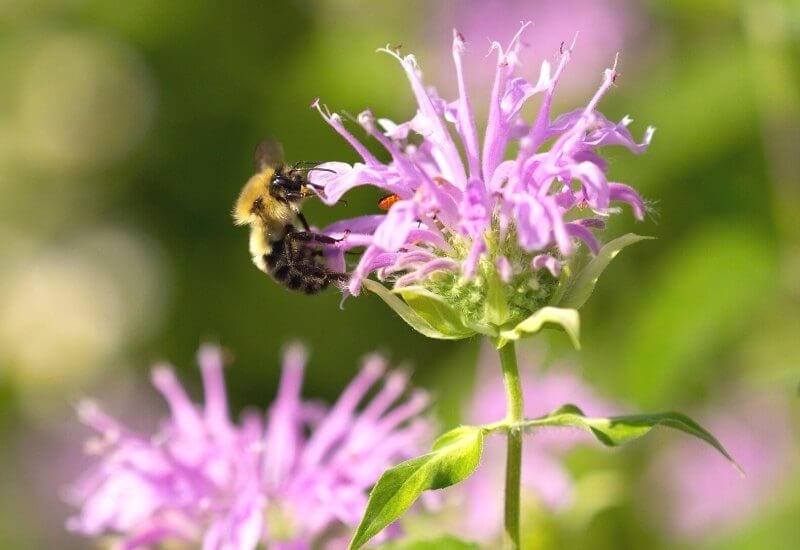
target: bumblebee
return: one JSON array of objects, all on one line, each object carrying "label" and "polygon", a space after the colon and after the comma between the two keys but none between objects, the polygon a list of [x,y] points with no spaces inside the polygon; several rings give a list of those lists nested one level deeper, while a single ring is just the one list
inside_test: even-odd
[{"label": "bumblebee", "polygon": [[[343,282],[348,278],[347,274],[332,271],[323,263],[321,246],[334,244],[342,240],[311,232],[306,219],[300,209],[303,201],[314,194],[314,185],[308,181],[307,173],[315,168],[304,167],[300,164],[289,166],[284,163],[282,147],[277,141],[266,140],[257,147],[255,155],[258,170],[244,186],[233,209],[233,215],[236,225],[250,225],[249,248],[253,263],[280,284],[291,290],[314,294],[321,292],[333,282]],[[298,220],[304,229],[299,231],[294,227]]]}]

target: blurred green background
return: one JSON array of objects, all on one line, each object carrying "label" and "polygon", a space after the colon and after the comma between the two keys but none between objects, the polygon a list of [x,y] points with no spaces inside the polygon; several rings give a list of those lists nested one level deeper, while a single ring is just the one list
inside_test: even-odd
[{"label": "blurred green background", "polygon": [[[219,341],[236,356],[227,378],[234,408],[267,405],[275,392],[281,347],[290,339],[301,339],[313,349],[304,393],[332,400],[353,374],[362,355],[376,349],[415,366],[414,381],[435,391],[443,425],[455,424],[469,393],[479,342],[437,343],[412,332],[375,297],[351,299],[340,310],[337,292],[311,298],[283,291],[249,263],[246,231],[232,226],[229,208],[251,172],[254,145],[265,136],[282,140],[289,160],[356,160],[348,146],[308,106],[317,95],[334,110],[356,113],[367,107],[397,122],[413,116],[412,98],[396,62],[374,50],[388,43],[416,54],[428,82],[451,94],[450,28],[457,25],[468,41],[476,86],[487,86],[489,38],[507,42],[523,18],[535,21],[522,54],[523,74],[533,77],[543,56],[553,61],[561,42],[582,31],[559,99],[562,110],[584,104],[598,85],[602,70],[619,50],[621,77],[600,108],[612,120],[631,113],[637,137],[649,123],[658,129],[646,156],[611,149],[611,179],[631,184],[652,202],[653,214],[637,225],[627,212],[613,221],[611,234],[633,231],[658,238],[625,251],[607,272],[582,315],[583,351],[575,354],[562,334],[546,334],[551,356],[570,356],[597,390],[630,410],[678,409],[699,414],[734,395],[769,395],[795,421],[787,437],[796,442],[800,346],[800,15],[797,2],[742,0],[615,2],[495,2],[488,17],[478,14],[479,2],[253,1],[191,1],[1,0],[0,9],[0,461],[0,548],[84,548],[89,544],[62,531],[68,508],[60,503],[60,489],[74,474],[84,435],[71,410],[77,398],[93,394],[122,416],[154,418],[162,405],[146,382],[150,362],[167,357],[191,387],[199,387],[192,356],[199,341]],[[781,472],[781,490],[763,495],[765,505],[725,532],[694,542],[677,537],[661,520],[662,501],[649,489],[647,466],[673,439],[659,434],[622,452],[591,452],[593,464],[615,473],[615,497],[582,522],[545,514],[532,522],[531,545],[571,548],[795,548],[800,497],[796,468]],[[316,225],[374,210],[379,191],[364,190],[334,209],[308,202],[307,217]],[[592,469],[578,456],[575,475]]]}]

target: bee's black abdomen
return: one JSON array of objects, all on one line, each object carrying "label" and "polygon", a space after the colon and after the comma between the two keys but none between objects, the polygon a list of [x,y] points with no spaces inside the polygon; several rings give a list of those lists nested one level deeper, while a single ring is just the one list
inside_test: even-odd
[{"label": "bee's black abdomen", "polygon": [[287,265],[283,264],[276,267],[271,273],[274,278],[280,282],[285,282],[290,279],[291,275],[291,268]]},{"label": "bee's black abdomen", "polygon": [[290,290],[311,295],[319,293],[327,288],[331,282],[345,281],[348,275],[330,271],[320,263],[314,248],[298,243],[293,246],[286,242],[286,238],[273,242],[270,252],[264,255],[264,261],[268,272],[276,281]]},{"label": "bee's black abdomen", "polygon": [[287,287],[293,290],[299,290],[304,284],[303,278],[302,274],[295,272],[290,275],[286,282]]},{"label": "bee's black abdomen", "polygon": [[304,288],[304,292],[309,295],[317,294],[318,293],[325,289],[328,285],[327,281],[312,280],[314,281],[309,281],[309,284]]}]

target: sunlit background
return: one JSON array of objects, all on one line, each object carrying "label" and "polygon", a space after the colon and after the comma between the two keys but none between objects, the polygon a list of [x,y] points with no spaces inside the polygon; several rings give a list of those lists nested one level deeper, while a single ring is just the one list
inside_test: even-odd
[{"label": "sunlit background", "polygon": [[[529,77],[579,31],[575,53],[557,97],[564,111],[585,104],[618,51],[621,76],[601,108],[611,120],[630,113],[636,136],[650,123],[658,128],[650,151],[642,157],[611,149],[611,178],[631,184],[650,200],[653,213],[641,224],[616,216],[613,233],[633,231],[658,237],[621,253],[583,312],[583,351],[575,353],[562,333],[547,334],[528,362],[543,371],[555,358],[571,364],[602,399],[623,411],[680,409],[706,423],[742,463],[749,475],[743,480],[702,444],[664,432],[619,451],[589,446],[563,456],[578,498],[554,512],[533,504],[527,507],[524,537],[530,548],[790,548],[800,537],[799,435],[800,325],[800,12],[795,2],[744,0],[657,1],[591,0],[401,2],[194,0],[111,2],[96,0],[1,0],[0,7],[0,468],[0,548],[86,548],[89,543],[66,533],[63,488],[80,468],[85,431],[73,416],[76,400],[90,394],[135,425],[152,425],[163,407],[147,380],[149,364],[162,357],[173,361],[190,387],[199,388],[194,352],[201,340],[221,342],[236,359],[226,374],[234,408],[268,405],[274,394],[282,345],[299,338],[313,349],[304,393],[329,399],[338,394],[366,352],[377,350],[414,365],[414,382],[435,391],[442,427],[456,425],[470,407],[480,342],[438,343],[414,334],[375,297],[351,299],[340,309],[336,291],[312,298],[285,292],[250,264],[245,231],[232,226],[230,210],[240,186],[253,173],[252,150],[263,136],[282,140],[289,160],[355,160],[355,154],[308,106],[318,95],[331,109],[356,113],[367,107],[395,121],[412,117],[412,96],[397,63],[374,49],[388,44],[417,55],[427,82],[452,96],[451,28],[459,27],[468,42],[470,79],[479,97],[487,97],[493,61],[485,57],[492,39],[507,42],[524,19],[533,21],[521,58]],[[375,210],[379,191],[364,191],[332,209],[308,202],[305,212],[314,225]]]}]

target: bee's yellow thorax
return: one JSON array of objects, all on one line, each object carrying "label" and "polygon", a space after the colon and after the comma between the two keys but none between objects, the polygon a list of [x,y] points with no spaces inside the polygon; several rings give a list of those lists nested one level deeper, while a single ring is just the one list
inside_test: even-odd
[{"label": "bee's yellow thorax", "polygon": [[269,183],[275,170],[267,169],[253,175],[242,189],[236,202],[233,211],[233,217],[237,225],[245,225],[255,223],[257,216],[254,215],[253,206],[257,199],[261,198],[264,201],[269,199]]}]

